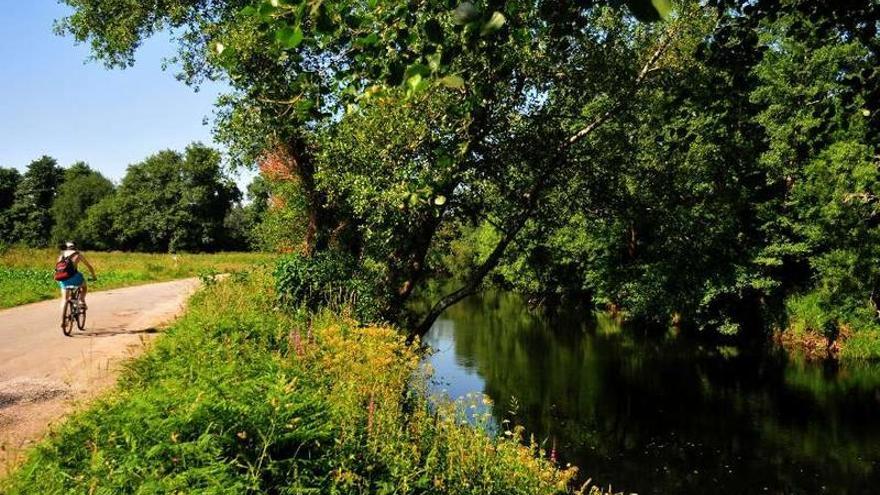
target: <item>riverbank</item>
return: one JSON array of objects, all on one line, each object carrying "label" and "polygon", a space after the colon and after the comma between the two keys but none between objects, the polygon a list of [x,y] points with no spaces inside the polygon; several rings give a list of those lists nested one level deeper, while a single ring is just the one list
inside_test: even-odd
[{"label": "riverbank", "polygon": [[[96,291],[143,284],[238,271],[274,260],[276,255],[264,253],[228,253],[188,254],[113,252],[86,251],[85,255],[97,271],[98,281],[89,282],[90,290]],[[58,297],[57,283],[53,280],[53,267],[58,255],[58,250],[0,246],[0,309]],[[87,269],[81,268],[87,276]]]},{"label": "riverbank", "polygon": [[230,280],[211,285],[193,297],[188,311],[146,354],[127,365],[116,390],[67,420],[31,452],[26,462],[1,486],[3,493],[106,493],[159,492],[384,493],[529,494],[570,492],[575,469],[558,467],[538,446],[519,443],[520,428],[495,438],[468,424],[459,408],[452,404],[430,405],[419,357],[392,328],[362,327],[329,314],[318,317],[311,323],[273,308],[274,294],[266,274],[234,275]]},{"label": "riverbank", "polygon": [[875,310],[867,306],[849,310],[842,313],[850,316],[844,319],[824,308],[818,296],[813,293],[790,298],[786,305],[786,323],[784,329],[777,329],[773,335],[773,340],[788,352],[804,356],[809,359],[824,359],[829,358],[849,361],[858,360],[880,360],[880,327]]}]

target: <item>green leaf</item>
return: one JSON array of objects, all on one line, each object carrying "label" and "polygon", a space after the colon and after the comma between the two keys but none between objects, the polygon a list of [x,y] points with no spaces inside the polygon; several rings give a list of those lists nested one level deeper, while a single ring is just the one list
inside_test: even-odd
[{"label": "green leaf", "polygon": [[659,15],[662,19],[667,19],[671,12],[673,7],[671,0],[652,0],[652,4],[657,11]]},{"label": "green leaf", "polygon": [[635,17],[644,22],[655,22],[667,18],[672,10],[672,4],[671,0],[627,0],[627,4]]},{"label": "green leaf", "polygon": [[439,83],[447,88],[459,90],[463,89],[465,85],[465,82],[462,77],[455,75],[447,75],[439,80]]},{"label": "green leaf", "polygon": [[471,2],[463,2],[453,11],[455,22],[460,25],[464,25],[476,20],[479,16],[479,13]]},{"label": "green leaf", "polygon": [[293,49],[300,45],[304,38],[304,34],[300,26],[292,27],[286,26],[276,31],[276,39],[285,49]]},{"label": "green leaf", "polygon": [[316,106],[314,101],[310,100],[302,100],[296,103],[296,108],[300,113],[305,114],[309,112]]},{"label": "green leaf", "polygon": [[428,62],[428,65],[432,73],[440,70],[442,58],[440,53],[435,53],[425,57]]},{"label": "green leaf", "polygon": [[258,8],[258,14],[263,22],[267,22],[271,21],[277,9],[269,2],[263,2]]},{"label": "green leaf", "polygon": [[423,77],[427,77],[431,75],[431,68],[421,63],[414,63],[407,68],[405,74],[405,78],[410,78],[415,75],[419,75]]},{"label": "green leaf", "polygon": [[446,197],[442,195],[439,195],[434,198],[434,204],[438,206],[443,206],[446,202]]},{"label": "green leaf", "polygon": [[421,74],[415,74],[407,79],[407,85],[414,91],[422,84],[423,78]]},{"label": "green leaf", "polygon": [[366,36],[358,38],[355,42],[355,45],[362,46],[360,47],[374,46],[378,43],[379,39],[379,35],[375,32],[373,32]]},{"label": "green leaf", "polygon": [[481,35],[483,36],[491,34],[501,29],[506,22],[505,16],[501,13],[496,11],[492,15],[488,21],[482,26],[481,31]]}]

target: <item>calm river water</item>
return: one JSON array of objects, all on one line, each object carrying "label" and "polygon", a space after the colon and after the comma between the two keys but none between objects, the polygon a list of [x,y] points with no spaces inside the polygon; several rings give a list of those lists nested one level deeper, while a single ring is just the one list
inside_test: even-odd
[{"label": "calm river water", "polygon": [[639,336],[636,328],[624,330],[605,316],[545,319],[529,312],[518,297],[507,294],[491,294],[453,306],[433,327],[426,339],[437,352],[429,359],[435,371],[435,390],[455,397],[481,392],[492,398],[495,422],[512,416],[549,448],[555,443],[560,463],[571,462],[596,483],[639,494],[880,494],[880,364],[850,366],[806,363],[765,352],[707,347],[677,339]]}]

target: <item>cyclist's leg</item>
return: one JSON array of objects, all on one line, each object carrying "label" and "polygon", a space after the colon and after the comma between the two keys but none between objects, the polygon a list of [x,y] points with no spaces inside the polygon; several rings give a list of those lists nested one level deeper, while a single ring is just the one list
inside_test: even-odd
[{"label": "cyclist's leg", "polygon": [[70,292],[71,291],[67,290],[68,285],[62,281],[58,283],[61,293],[61,308],[63,312],[65,306],[70,297]]},{"label": "cyclist's leg", "polygon": [[87,288],[87,284],[85,278],[83,278],[82,284],[80,287],[80,299],[83,309],[87,309],[86,300]]},{"label": "cyclist's leg", "polygon": [[70,291],[66,290],[65,286],[63,284],[59,284],[61,288],[61,295],[62,293],[61,301],[61,311],[62,321],[61,326],[63,330],[64,327],[64,320],[63,322],[64,316],[65,308],[70,296]]}]

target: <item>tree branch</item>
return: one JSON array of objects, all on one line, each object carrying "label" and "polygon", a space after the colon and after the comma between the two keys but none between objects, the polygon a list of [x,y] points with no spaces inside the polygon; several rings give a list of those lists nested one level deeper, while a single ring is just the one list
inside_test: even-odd
[{"label": "tree branch", "polygon": [[567,145],[571,146],[590,134],[603,124],[612,118],[624,105],[640,88],[649,75],[657,70],[656,64],[670,45],[675,37],[677,26],[672,25],[639,72],[634,82],[632,89],[619,99],[617,103],[598,118],[577,132],[568,139]]}]

